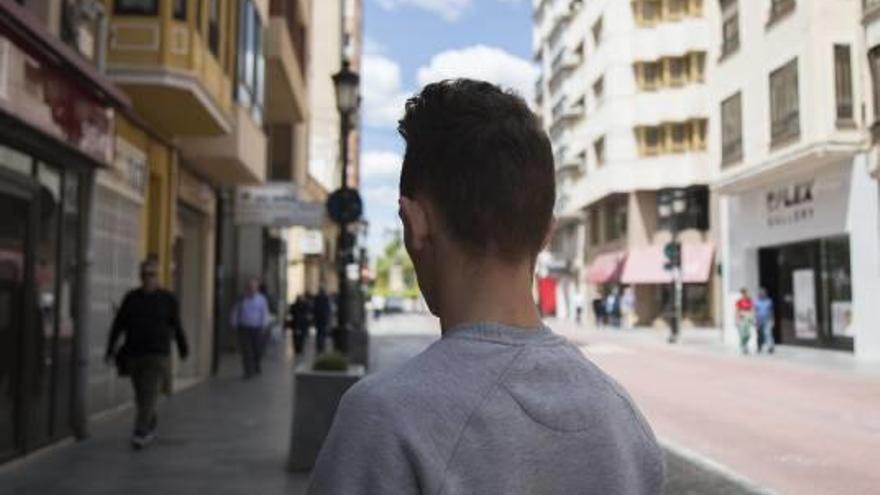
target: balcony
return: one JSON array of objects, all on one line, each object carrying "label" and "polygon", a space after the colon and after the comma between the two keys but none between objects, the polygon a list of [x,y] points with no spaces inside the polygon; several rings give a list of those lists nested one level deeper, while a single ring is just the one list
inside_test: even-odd
[{"label": "balcony", "polygon": [[173,12],[172,2],[160,2],[158,11],[153,15],[126,15],[114,11],[110,21],[110,32],[107,59],[109,77],[130,96],[136,111],[161,132],[177,137],[220,135],[230,131],[232,112],[232,71],[234,60],[225,60],[225,45],[234,42],[221,26],[226,24],[235,9],[229,8],[216,14],[216,23],[205,22],[206,29],[197,29],[194,11]]},{"label": "balcony", "polygon": [[229,134],[218,137],[184,139],[179,142],[183,156],[195,171],[214,183],[226,186],[245,184],[253,184],[265,181],[267,170],[267,138],[260,126],[252,118],[250,109],[236,105]]},{"label": "balcony", "polygon": [[285,17],[272,15],[269,25],[268,40],[266,51],[267,61],[267,99],[266,112],[267,120],[271,123],[282,123],[301,122],[305,120],[307,115],[307,104],[305,74],[298,55],[300,47],[295,47],[293,41],[290,30],[290,24]]}]

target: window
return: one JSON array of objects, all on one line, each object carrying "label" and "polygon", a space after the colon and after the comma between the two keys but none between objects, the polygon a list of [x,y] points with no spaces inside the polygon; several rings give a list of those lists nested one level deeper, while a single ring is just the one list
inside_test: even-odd
[{"label": "window", "polygon": [[796,58],[771,73],[770,78],[771,140],[771,146],[779,145],[799,137],[799,104],[797,59]]},{"label": "window", "polygon": [[644,128],[643,149],[645,155],[651,155],[658,154],[661,150],[662,145],[665,140],[664,135],[664,128],[660,126],[655,127],[648,127]]},{"label": "window", "polygon": [[219,20],[219,4],[220,0],[208,0],[208,43],[210,51],[216,56],[219,56],[220,39]]},{"label": "window", "polygon": [[632,4],[634,12],[634,16],[637,24],[643,26],[651,26],[659,22],[668,21],[677,21],[687,16],[698,17],[702,16],[702,0],[633,0]]},{"label": "window", "polygon": [[598,245],[601,241],[600,219],[599,210],[597,206],[589,211],[588,215],[588,219],[590,230],[590,235],[589,240],[591,245]]},{"label": "window", "polygon": [[601,104],[604,96],[604,76],[600,76],[593,84],[593,91],[597,104]]},{"label": "window", "polygon": [[689,146],[691,139],[691,126],[687,123],[678,123],[669,125],[670,132],[667,134],[670,140],[669,145],[669,150],[674,153],[686,151]]},{"label": "window", "polygon": [[723,34],[721,54],[723,58],[737,51],[739,47],[739,30],[738,7],[738,0],[721,0],[722,20],[722,36]]},{"label": "window", "polygon": [[850,45],[834,45],[835,88],[836,102],[836,116],[838,125],[852,125],[854,119],[853,96],[853,90]]},{"label": "window", "polygon": [[592,28],[592,33],[596,47],[601,43],[603,32],[603,18],[600,17],[595,23]]},{"label": "window", "polygon": [[603,136],[595,140],[593,144],[597,167],[600,167],[605,164],[605,140],[604,136]]},{"label": "window", "polygon": [[641,3],[642,9],[642,20],[646,23],[655,23],[662,19],[662,0],[645,0]]},{"label": "window", "polygon": [[673,87],[703,82],[704,78],[705,52],[692,52],[678,57],[668,57],[655,61],[635,62],[634,67],[638,87],[645,92],[662,87]]},{"label": "window", "polygon": [[158,15],[158,0],[115,0],[114,14],[119,15]]},{"label": "window", "polygon": [[244,0],[241,5],[241,28],[239,32],[238,90],[237,99],[243,105],[252,107],[254,119],[262,123],[264,66],[262,26],[258,13],[252,0]]},{"label": "window", "polygon": [[674,57],[666,59],[667,68],[668,68],[669,81],[671,85],[682,85],[688,80],[690,71],[690,57],[686,56],[684,57]]},{"label": "window", "polygon": [[[680,229],[688,229],[709,230],[709,188],[706,186],[692,186],[683,190],[686,206],[684,212],[678,215],[676,219]],[[668,204],[672,197],[676,193],[677,189],[664,189],[659,191],[656,196],[657,210],[659,211],[662,203]],[[658,213],[657,224],[659,230],[665,230],[671,228],[671,224],[672,220],[671,216],[660,217]]]},{"label": "window", "polygon": [[[869,52],[869,61],[871,74],[874,118],[874,123],[880,122],[880,45],[879,45],[872,48]],[[877,137],[875,132],[875,142]]]},{"label": "window", "polygon": [[187,17],[187,0],[174,0],[173,7],[173,14],[174,18],[178,20],[185,21]]},{"label": "window", "polygon": [[635,128],[636,138],[638,142],[640,156],[647,157],[662,154],[704,151],[706,147],[706,129],[707,121],[703,119],[692,119],[686,121],[669,123],[653,126],[641,126]]},{"label": "window", "polygon": [[614,196],[608,200],[604,208],[605,218],[605,240],[609,242],[617,240],[625,237],[627,230],[628,196],[624,194]]},{"label": "window", "polygon": [[687,13],[689,1],[687,0],[667,0],[667,8],[666,12],[667,16],[671,19],[677,19],[683,17]]},{"label": "window", "polygon": [[770,11],[768,21],[768,27],[774,24],[790,12],[794,11],[796,4],[796,0],[771,0]]},{"label": "window", "polygon": [[741,93],[737,92],[736,94],[728,98],[721,103],[722,150],[722,166],[730,165],[741,160],[743,151],[742,130]]}]

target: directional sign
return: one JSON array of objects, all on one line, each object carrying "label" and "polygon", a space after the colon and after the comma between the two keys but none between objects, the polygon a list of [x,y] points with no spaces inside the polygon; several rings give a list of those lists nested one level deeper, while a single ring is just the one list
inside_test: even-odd
[{"label": "directional sign", "polygon": [[310,203],[299,200],[296,187],[292,182],[277,182],[254,186],[243,186],[236,189],[234,220],[236,225],[256,225],[280,227],[302,226],[312,228],[320,228],[324,221],[324,206],[318,203]]}]

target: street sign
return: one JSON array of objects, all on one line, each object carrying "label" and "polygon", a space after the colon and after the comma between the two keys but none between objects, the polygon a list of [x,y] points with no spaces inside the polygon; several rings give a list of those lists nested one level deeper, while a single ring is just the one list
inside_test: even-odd
[{"label": "street sign", "polygon": [[324,219],[324,208],[322,204],[299,201],[295,184],[288,182],[277,182],[254,186],[243,186],[236,189],[234,216],[234,224],[239,225],[255,225],[281,227],[301,226],[311,228],[318,228],[322,226]]},{"label": "street sign", "polygon": [[322,255],[324,251],[323,234],[320,230],[306,230],[300,239],[300,251],[302,255]]},{"label": "street sign", "polygon": [[363,205],[358,191],[354,189],[345,188],[343,189],[338,189],[331,194],[327,201],[327,210],[331,219],[340,224],[345,223],[351,223],[359,219],[363,212]]}]

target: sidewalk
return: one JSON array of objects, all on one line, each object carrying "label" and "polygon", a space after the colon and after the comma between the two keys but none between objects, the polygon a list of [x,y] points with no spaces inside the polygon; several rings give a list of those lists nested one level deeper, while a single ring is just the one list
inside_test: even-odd
[{"label": "sidewalk", "polygon": [[129,446],[133,410],[130,408],[93,423],[91,438],[83,442],[62,444],[0,467],[0,495],[154,495],[158,493],[220,495],[231,494],[289,494],[304,493],[308,475],[290,475],[285,469],[289,439],[292,404],[292,362],[283,358],[280,347],[271,348],[262,375],[250,381],[242,380],[238,355],[225,354],[221,375],[177,394],[160,404],[158,439],[148,449],[136,453]]},{"label": "sidewalk", "polygon": [[667,345],[665,332],[649,330],[622,331],[581,329],[566,321],[547,321],[553,328],[580,344],[586,355],[626,387],[668,448],[682,447],[707,461],[716,462],[762,486],[784,493],[809,494],[853,494],[876,493],[880,478],[875,459],[880,458],[880,370],[876,363],[862,362],[847,353],[782,346],[775,355],[742,355],[721,343],[717,333],[686,332],[678,344]]}]

